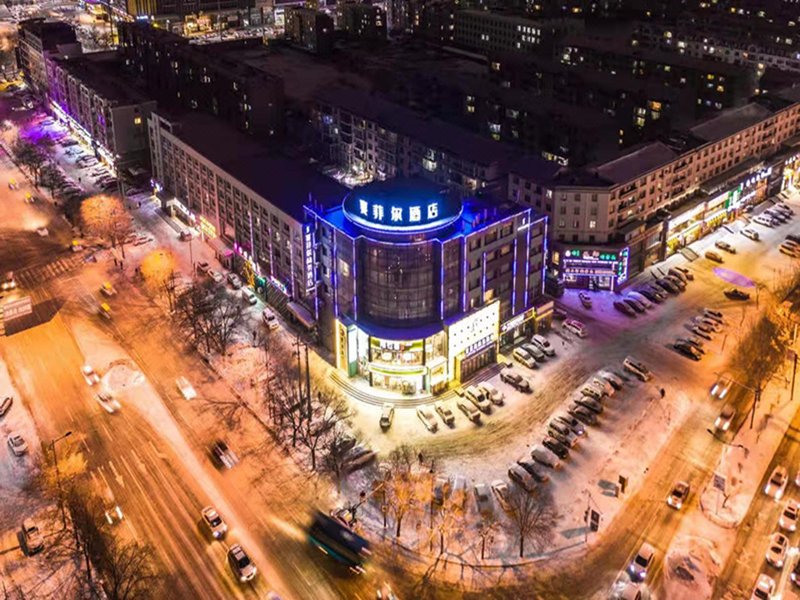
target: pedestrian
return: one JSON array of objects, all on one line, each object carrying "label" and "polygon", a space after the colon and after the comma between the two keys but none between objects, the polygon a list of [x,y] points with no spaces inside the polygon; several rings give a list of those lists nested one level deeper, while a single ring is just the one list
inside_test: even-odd
[{"label": "pedestrian", "polygon": [[418,455],[418,459],[420,464],[423,464],[424,458],[423,453],[421,450]]},{"label": "pedestrian", "polygon": [[665,397],[665,390],[662,386],[662,388],[660,388],[660,395],[662,399]]},{"label": "pedestrian", "polygon": [[118,265],[118,261],[116,257],[114,257],[114,265],[116,266]]}]

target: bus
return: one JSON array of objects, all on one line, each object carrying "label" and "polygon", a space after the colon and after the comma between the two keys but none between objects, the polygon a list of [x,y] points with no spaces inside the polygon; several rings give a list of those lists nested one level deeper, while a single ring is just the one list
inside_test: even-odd
[{"label": "bus", "polygon": [[346,566],[355,573],[360,574],[365,572],[364,565],[370,555],[369,542],[349,528],[341,521],[316,510],[308,532],[309,540],[311,544],[336,561]]}]

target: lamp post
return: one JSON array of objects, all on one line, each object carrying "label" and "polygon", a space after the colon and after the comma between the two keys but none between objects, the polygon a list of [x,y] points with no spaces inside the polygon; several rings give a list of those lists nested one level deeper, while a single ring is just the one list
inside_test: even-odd
[{"label": "lamp post", "polygon": [[72,435],[72,431],[68,431],[59,437],[52,440],[50,444],[53,455],[57,484],[59,495],[59,501],[62,517],[63,528],[66,529],[66,516],[63,496],[63,492],[61,487],[60,474],[58,465],[58,461],[55,444],[60,441]]}]

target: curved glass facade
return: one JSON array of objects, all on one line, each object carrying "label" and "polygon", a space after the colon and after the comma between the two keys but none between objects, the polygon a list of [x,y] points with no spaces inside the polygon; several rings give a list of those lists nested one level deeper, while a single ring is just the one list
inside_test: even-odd
[{"label": "curved glass facade", "polygon": [[369,239],[362,239],[363,246],[359,262],[359,314],[376,323],[388,326],[398,325],[408,327],[440,320],[439,289],[439,244],[429,241],[413,244],[399,244],[385,243]]}]

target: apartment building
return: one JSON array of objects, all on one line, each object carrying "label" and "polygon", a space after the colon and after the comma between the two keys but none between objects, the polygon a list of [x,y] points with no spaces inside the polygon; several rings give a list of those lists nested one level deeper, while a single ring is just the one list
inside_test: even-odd
[{"label": "apartment building", "polygon": [[339,28],[344,30],[348,36],[358,39],[376,41],[385,41],[387,36],[387,21],[384,9],[376,5],[357,3],[345,3],[338,8],[340,15]]},{"label": "apartment building", "polygon": [[454,43],[458,46],[481,53],[508,52],[550,55],[560,40],[565,36],[581,32],[584,28],[583,20],[572,18],[559,18],[535,19],[523,14],[496,12],[481,10],[459,10],[455,12],[454,27]]},{"label": "apartment building", "polygon": [[323,90],[317,94],[312,120],[329,152],[329,158],[346,169],[380,180],[401,177],[419,176],[445,186],[463,196],[471,195],[483,191],[498,191],[504,197],[508,164],[517,154],[515,149],[470,133],[459,127],[435,119],[427,118],[378,96],[357,89],[340,87]]},{"label": "apartment building", "polygon": [[122,61],[114,51],[88,54],[72,58],[47,58],[48,99],[53,112],[88,144],[111,166],[115,168],[136,164],[146,164],[149,159],[149,147],[147,133],[147,121],[151,112],[156,109],[156,102],[131,87],[122,76]]},{"label": "apartment building", "polygon": [[697,124],[682,135],[641,145],[616,159],[577,170],[563,169],[549,179],[536,172],[526,173],[525,165],[512,167],[509,185],[509,197],[548,216],[551,222],[551,273],[564,281],[567,285],[616,289],[630,276],[673,253],[737,216],[749,204],[760,201],[780,190],[786,178],[784,172],[785,144],[791,144],[800,131],[800,88],[794,88],[769,98],[762,98]]},{"label": "apartment building", "polygon": [[82,49],[72,26],[68,23],[47,21],[43,18],[36,18],[21,21],[18,28],[19,34],[17,49],[17,62],[32,90],[42,98],[46,96],[48,83],[47,79],[46,62],[47,57],[61,57],[76,56],[82,54]]},{"label": "apartment building", "polygon": [[710,110],[718,110],[741,105],[757,91],[758,75],[755,70],[744,68],[718,61],[703,60],[670,52],[633,47],[626,41],[615,38],[584,35],[565,38],[559,51],[562,63],[612,74],[626,74],[638,79],[657,81],[662,85],[691,91],[698,106]]},{"label": "apartment building", "polygon": [[283,108],[283,80],[228,56],[228,50],[261,44],[259,40],[203,45],[190,44],[188,39],[141,22],[119,22],[117,26],[120,50],[129,77],[144,88],[165,107],[202,111],[215,116],[248,134],[270,138],[279,138],[284,131]]},{"label": "apartment building", "polygon": [[269,153],[264,146],[211,116],[196,112],[172,116],[163,111],[152,112],[149,124],[153,179],[164,207],[198,229],[226,267],[255,274],[255,288],[260,288],[276,305],[285,305],[298,320],[309,328],[314,327],[316,307],[316,256],[303,208],[307,203],[322,207],[341,202],[347,190],[302,162]]},{"label": "apartment building", "polygon": [[333,48],[334,36],[334,24],[332,18],[323,12],[303,7],[290,7],[285,10],[285,37],[297,46],[312,53],[322,55],[330,54]]}]

